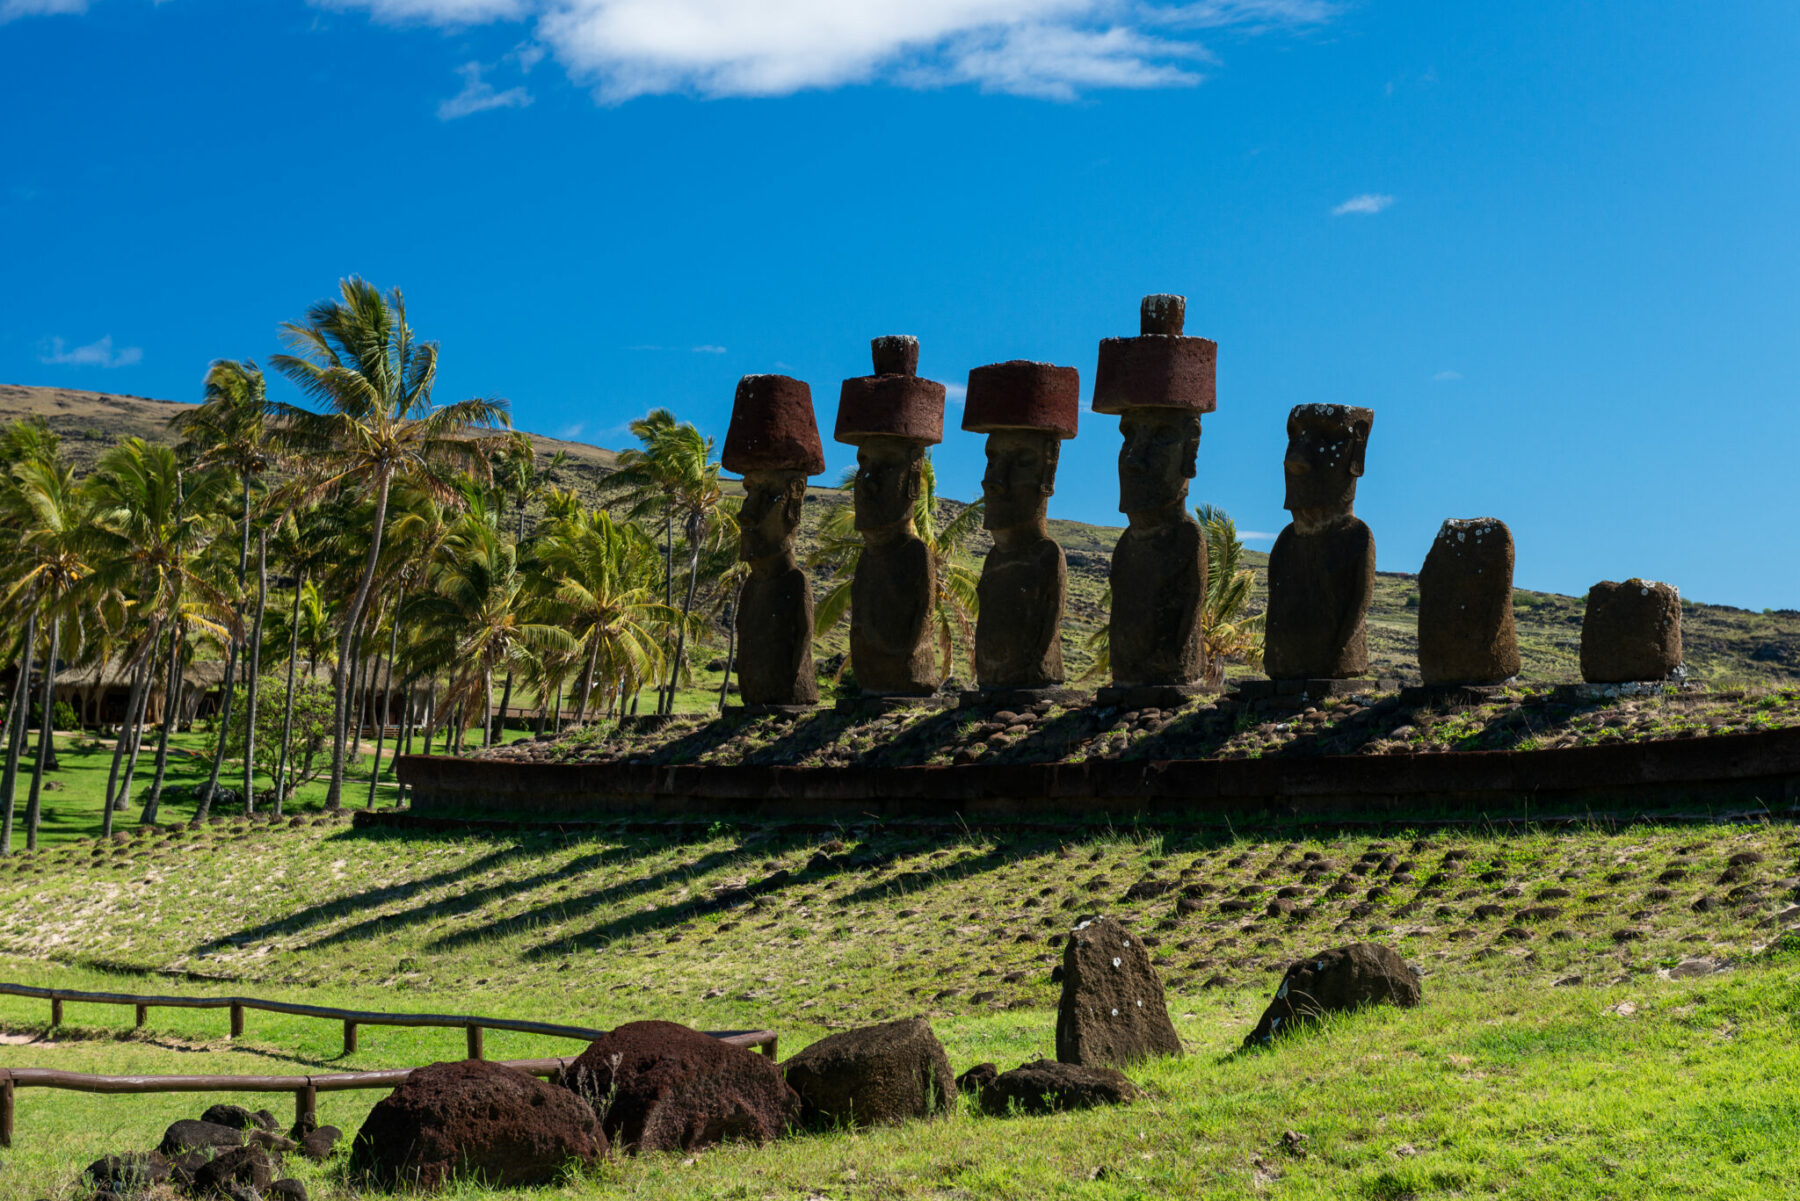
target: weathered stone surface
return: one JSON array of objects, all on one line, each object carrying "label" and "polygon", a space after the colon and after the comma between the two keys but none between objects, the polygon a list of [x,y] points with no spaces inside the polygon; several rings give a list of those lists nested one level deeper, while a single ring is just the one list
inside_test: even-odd
[{"label": "weathered stone surface", "polygon": [[297,1140],[300,1154],[314,1162],[321,1163],[330,1158],[343,1136],[341,1129],[332,1125],[319,1126],[303,1135]]},{"label": "weathered stone surface", "polygon": [[1245,1037],[1246,1045],[1264,1044],[1327,1013],[1349,1012],[1367,1005],[1392,1004],[1405,1008],[1416,1006],[1422,997],[1418,977],[1397,952],[1381,944],[1359,943],[1322,952],[1291,964],[1268,1007],[1251,1033]]},{"label": "weathered stone surface", "polygon": [[270,1186],[275,1176],[274,1165],[267,1151],[260,1147],[246,1146],[221,1150],[212,1160],[199,1168],[194,1175],[194,1190],[202,1195],[225,1192],[229,1185],[245,1186],[260,1191]]},{"label": "weathered stone surface", "polygon": [[872,354],[877,374],[843,380],[834,434],[837,441],[858,446],[869,437],[898,437],[927,446],[942,441],[942,422],[946,390],[944,384],[915,376],[918,350],[916,339],[902,336],[891,336],[872,340]]},{"label": "weathered stone surface", "polygon": [[814,606],[810,583],[795,554],[794,541],[806,493],[806,476],[798,471],[753,470],[745,474],[745,499],[740,511],[740,556],[751,568],[744,583],[735,620],[737,644],[736,662],[741,700],[747,704],[801,705],[817,703],[818,691],[812,651]]},{"label": "weathered stone surface", "polygon": [[997,1065],[991,1062],[981,1062],[956,1077],[956,1085],[959,1093],[970,1091],[977,1093],[999,1075]]},{"label": "weathered stone surface", "polygon": [[1154,407],[1183,409],[1198,413],[1215,411],[1217,344],[1209,339],[1182,336],[1185,314],[1185,298],[1169,295],[1146,296],[1140,307],[1140,337],[1107,338],[1100,342],[1093,403],[1095,413],[1122,414],[1131,408]]},{"label": "weathered stone surface", "polygon": [[1063,440],[1077,435],[1080,407],[1079,373],[1076,368],[1025,360],[1014,360],[971,369],[964,401],[961,429],[986,435],[1006,430],[1034,431],[1052,434]]},{"label": "weathered stone surface", "polygon": [[909,335],[883,335],[871,339],[871,353],[874,375],[916,375],[919,356],[919,343],[916,337]]},{"label": "weathered stone surface", "polygon": [[272,1201],[308,1201],[308,1193],[303,1182],[296,1179],[289,1178],[276,1181],[267,1192],[267,1197]]},{"label": "weathered stone surface", "polygon": [[472,1060],[423,1066],[374,1107],[353,1140],[350,1168],[388,1186],[440,1187],[456,1174],[497,1187],[550,1183],[570,1161],[590,1164],[605,1156],[608,1144],[594,1113],[580,1097],[513,1068],[490,1062]]},{"label": "weathered stone surface", "polygon": [[809,476],[824,471],[825,462],[808,384],[780,374],[746,375],[738,383],[721,460],[724,469],[741,474],[757,471],[793,471]]},{"label": "weathered stone surface", "polygon": [[876,695],[930,695],[940,682],[929,617],[936,585],[933,561],[914,524],[914,505],[922,490],[923,442],[895,437],[866,437],[858,447],[858,469],[854,485],[855,521],[866,542],[852,578],[850,649],[856,679],[863,692]]},{"label": "weathered stone surface", "polygon": [[107,1155],[87,1166],[83,1176],[96,1188],[117,1191],[140,1191],[170,1178],[171,1168],[166,1158],[159,1152]]},{"label": "weathered stone surface", "polygon": [[1001,1116],[1013,1112],[1036,1114],[1084,1109],[1104,1105],[1129,1103],[1137,1096],[1137,1090],[1126,1077],[1115,1069],[1044,1060],[1037,1060],[1001,1074],[980,1089],[977,1103],[986,1114]]},{"label": "weathered stone surface", "polygon": [[1264,667],[1271,679],[1346,679],[1368,671],[1365,621],[1373,593],[1376,554],[1372,533],[1353,513],[1356,484],[1361,475],[1373,414],[1371,409],[1329,404],[1296,405],[1288,420],[1289,443],[1284,462],[1287,484],[1284,505],[1295,519],[1281,532],[1271,552],[1268,569],[1269,604],[1265,624]]},{"label": "weathered stone surface", "polygon": [[1444,521],[1418,575],[1418,661],[1425,684],[1496,684],[1517,675],[1521,664],[1514,623],[1513,597],[1514,543],[1507,525],[1493,517]]},{"label": "weathered stone surface", "polygon": [[781,1065],[782,1076],[800,1097],[802,1121],[811,1126],[874,1125],[926,1118],[951,1110],[958,1090],[946,1053],[925,1019],[907,1019],[836,1033],[814,1043]]},{"label": "weathered stone surface", "polygon": [[1067,568],[1063,550],[1047,533],[1046,512],[1061,451],[1058,433],[1005,428],[988,435],[983,522],[994,538],[978,583],[979,606],[975,642],[976,678],[983,689],[1038,688],[1056,686],[1064,681],[1060,628],[1067,592]]},{"label": "weathered stone surface", "polygon": [[1589,589],[1582,629],[1580,657],[1583,680],[1592,683],[1615,683],[1664,680],[1675,674],[1683,660],[1679,590],[1668,584],[1634,578],[1622,582],[1602,581]]},{"label": "weathered stone surface", "polygon": [[201,1116],[202,1121],[246,1131],[251,1129],[276,1130],[276,1122],[272,1114],[265,1110],[253,1112],[242,1106],[225,1103],[210,1106]]},{"label": "weathered stone surface", "polygon": [[672,1022],[646,1021],[624,1024],[591,1044],[565,1074],[565,1086],[595,1103],[607,1135],[616,1145],[639,1152],[690,1150],[728,1139],[772,1140],[799,1118],[800,1100],[768,1058]]},{"label": "weathered stone surface", "polygon": [[187,1151],[218,1147],[238,1147],[245,1143],[240,1129],[208,1122],[186,1119],[170,1124],[158,1149],[163,1156],[175,1156]]},{"label": "weathered stone surface", "polygon": [[1151,1056],[1182,1054],[1182,1046],[1168,1016],[1164,991],[1143,941],[1114,920],[1102,917],[1081,924],[1070,935],[1064,947],[1062,988],[1056,1030],[1057,1060],[1088,1066],[1125,1066]]}]

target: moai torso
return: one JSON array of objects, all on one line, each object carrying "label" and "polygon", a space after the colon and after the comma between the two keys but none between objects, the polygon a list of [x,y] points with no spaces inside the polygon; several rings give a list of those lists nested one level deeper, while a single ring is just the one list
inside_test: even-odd
[{"label": "moai torso", "polygon": [[850,649],[855,678],[863,691],[876,694],[927,695],[937,690],[938,680],[929,616],[936,585],[931,555],[922,540],[909,531],[903,536],[872,542],[861,552],[852,582]]},{"label": "moai torso", "polygon": [[1515,630],[1512,597],[1514,550],[1511,534],[1503,522],[1491,518],[1445,521],[1418,575],[1418,661],[1425,684],[1489,684],[1502,682],[1517,674],[1521,665]]},{"label": "moai torso", "polygon": [[1349,515],[1323,528],[1303,533],[1292,523],[1277,538],[1268,563],[1269,604],[1265,624],[1264,669],[1271,679],[1346,679],[1368,672],[1365,620],[1372,598],[1375,573],[1375,546],[1371,531],[1361,520]]},{"label": "moai torso", "polygon": [[734,628],[741,648],[737,662],[741,699],[745,704],[808,705],[818,702],[818,690],[812,654],[813,599],[806,572],[790,561],[764,569],[753,567],[743,586]]},{"label": "moai torso", "polygon": [[1003,547],[998,541],[987,555],[978,585],[979,610],[975,643],[976,678],[982,688],[1034,688],[1058,685],[1065,681],[1059,632],[1066,595],[1067,571],[1064,553],[1056,541],[1042,535],[1016,547]]},{"label": "moai torso", "polygon": [[1112,678],[1118,685],[1197,683],[1204,672],[1204,646],[1200,618],[1206,589],[1207,565],[1203,534],[1197,522],[1184,512],[1179,520],[1148,528],[1129,526],[1118,541],[1111,564],[1110,579],[1112,598],[1109,639]]}]

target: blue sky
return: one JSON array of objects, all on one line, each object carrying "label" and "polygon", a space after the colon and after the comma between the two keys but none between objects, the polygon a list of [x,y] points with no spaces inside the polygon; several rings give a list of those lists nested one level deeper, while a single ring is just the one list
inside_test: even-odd
[{"label": "blue sky", "polygon": [[[194,400],[208,360],[277,350],[276,329],[353,272],[406,291],[415,327],[443,344],[440,397],[507,396],[522,427],[617,447],[628,419],[663,404],[722,438],[737,376],[776,369],[808,380],[828,434],[840,379],[868,371],[867,339],[896,331],[922,338],[921,373],[957,385],[973,366],[1019,356],[1076,365],[1089,386],[1099,337],[1133,333],[1142,293],[1187,294],[1189,331],[1220,342],[1219,412],[1207,418],[1193,498],[1225,505],[1251,533],[1279,530],[1284,414],[1303,401],[1367,404],[1377,413],[1358,509],[1375,531],[1383,570],[1415,570],[1443,518],[1494,515],[1513,526],[1520,586],[1579,593],[1599,578],[1661,577],[1701,601],[1800,608],[1793,493],[1800,367],[1800,10],[1791,0],[1396,3],[1385,0],[317,0],[0,0],[0,379]],[[1116,421],[1090,415],[1065,453],[1052,515],[1116,525]],[[978,493],[982,439],[953,431],[936,454],[947,495]],[[849,448],[827,444],[831,476],[854,460]]]}]

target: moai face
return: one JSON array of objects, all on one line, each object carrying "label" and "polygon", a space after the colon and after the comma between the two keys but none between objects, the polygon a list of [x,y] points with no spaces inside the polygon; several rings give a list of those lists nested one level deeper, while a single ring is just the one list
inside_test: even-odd
[{"label": "moai face", "polygon": [[745,475],[744,483],[746,494],[739,516],[740,536],[740,559],[752,563],[791,554],[806,492],[806,476],[801,471],[755,471]]},{"label": "moai face", "polygon": [[853,486],[856,529],[866,531],[911,524],[914,505],[922,489],[922,467],[924,447],[914,440],[888,436],[866,436],[858,446],[858,467]]},{"label": "moai face", "polygon": [[1123,442],[1118,461],[1120,488],[1120,511],[1127,514],[1148,513],[1179,506],[1186,496],[1188,480],[1193,478],[1201,433],[1200,415],[1195,411],[1171,408],[1135,408],[1126,410],[1119,420]]},{"label": "moai face", "polygon": [[1364,459],[1373,417],[1371,409],[1329,404],[1296,405],[1288,420],[1289,441],[1284,462],[1286,481],[1285,508],[1290,511],[1332,515],[1349,514],[1353,509],[1357,479],[1364,473]]},{"label": "moai face", "polygon": [[986,446],[987,468],[983,479],[984,511],[984,529],[995,530],[1041,525],[1045,521],[1048,499],[1053,493],[1061,440],[1057,434],[1038,431],[1006,430],[989,433]]}]

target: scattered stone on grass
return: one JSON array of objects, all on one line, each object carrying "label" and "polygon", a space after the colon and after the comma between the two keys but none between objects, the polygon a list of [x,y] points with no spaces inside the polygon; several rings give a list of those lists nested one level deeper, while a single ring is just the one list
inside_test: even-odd
[{"label": "scattered stone on grass", "polygon": [[166,1158],[159,1152],[107,1155],[91,1164],[84,1170],[84,1176],[95,1188],[119,1191],[143,1190],[170,1177],[172,1169]]},{"label": "scattered stone on grass", "polygon": [[783,1077],[801,1100],[801,1120],[810,1126],[869,1125],[896,1123],[947,1112],[955,1102],[957,1089],[947,1055],[925,1019],[906,1019],[836,1033],[814,1043],[780,1065]]},{"label": "scattered stone on grass", "polygon": [[1149,959],[1145,943],[1113,919],[1102,917],[1077,925],[1064,948],[1062,986],[1056,1031],[1057,1060],[1087,1066],[1124,1066],[1152,1056],[1182,1054],[1182,1046],[1168,1015],[1163,985]]},{"label": "scattered stone on grass", "polygon": [[232,1148],[244,1145],[244,1139],[240,1129],[201,1120],[184,1119],[171,1124],[167,1129],[158,1150],[163,1156],[178,1156],[185,1152],[213,1148]]},{"label": "scattered stone on grass", "polygon": [[1091,1108],[1102,1105],[1130,1103],[1137,1095],[1136,1087],[1120,1072],[1111,1068],[1045,1060],[1037,1060],[999,1075],[980,1089],[978,1096],[980,1108],[990,1115],[1001,1116],[1015,1111],[1036,1114]]},{"label": "scattered stone on grass", "polygon": [[1327,1013],[1352,1011],[1366,1005],[1389,1003],[1405,1008],[1417,1005],[1422,997],[1417,974],[1395,950],[1379,944],[1359,943],[1328,950],[1289,965],[1274,997],[1244,1044],[1262,1045]]}]

